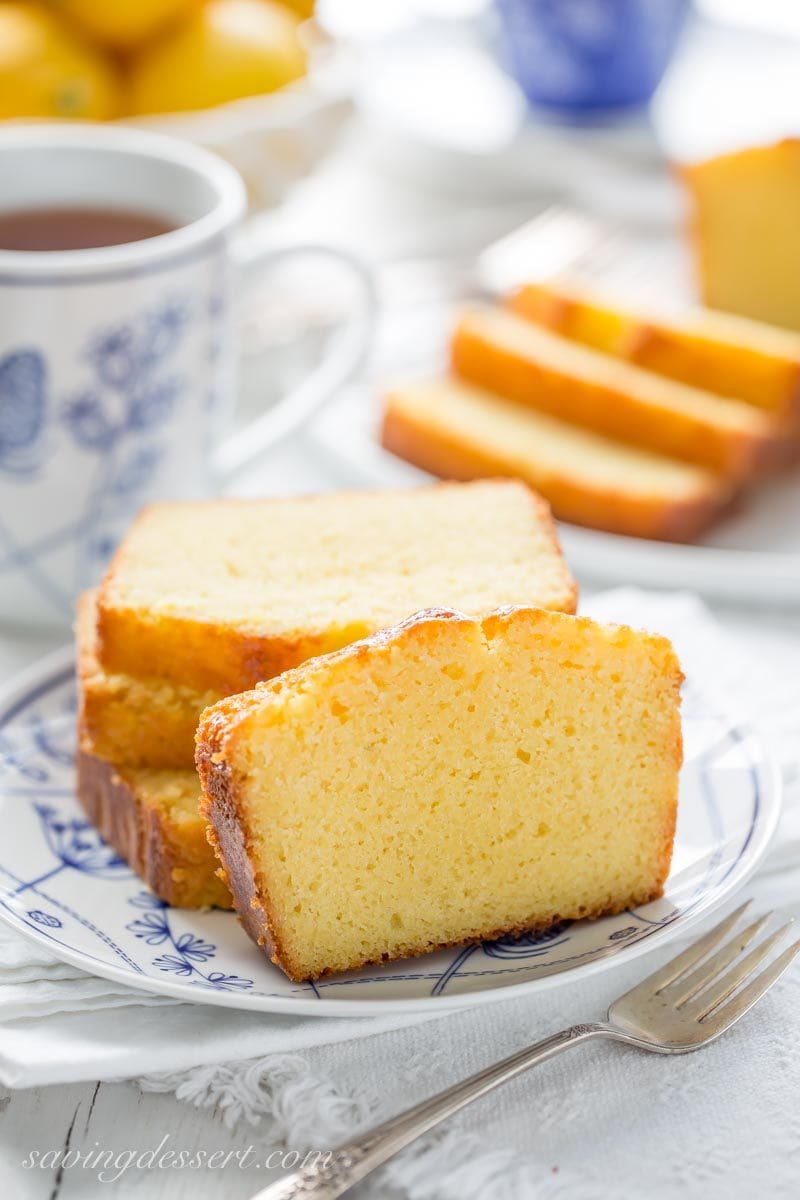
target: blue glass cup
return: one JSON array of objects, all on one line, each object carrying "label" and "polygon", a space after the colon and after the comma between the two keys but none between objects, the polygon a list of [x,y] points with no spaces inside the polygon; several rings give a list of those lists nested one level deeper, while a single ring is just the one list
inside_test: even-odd
[{"label": "blue glass cup", "polygon": [[689,0],[494,0],[500,21],[504,54],[508,66],[530,104],[576,122],[647,105],[655,91],[671,59],[689,8]]}]

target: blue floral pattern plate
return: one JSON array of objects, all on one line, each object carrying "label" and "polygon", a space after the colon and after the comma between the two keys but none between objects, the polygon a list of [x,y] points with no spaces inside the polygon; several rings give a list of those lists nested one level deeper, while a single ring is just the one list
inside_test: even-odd
[{"label": "blue floral pattern plate", "polygon": [[0,844],[0,917],[62,958],[97,975],[184,1000],[260,1011],[328,1015],[365,1015],[394,1010],[419,1011],[467,1005],[563,983],[663,944],[740,887],[764,854],[779,816],[780,778],[753,729],[726,717],[691,679],[686,686],[684,704],[685,760],[673,865],[662,900],[604,919],[559,925],[546,932],[438,952],[413,960],[391,963],[300,985],[291,982],[251,943],[230,912],[174,910],[157,899],[86,821],[74,795],[75,689],[71,649],[48,658],[8,687],[0,697],[0,820],[6,832]]}]

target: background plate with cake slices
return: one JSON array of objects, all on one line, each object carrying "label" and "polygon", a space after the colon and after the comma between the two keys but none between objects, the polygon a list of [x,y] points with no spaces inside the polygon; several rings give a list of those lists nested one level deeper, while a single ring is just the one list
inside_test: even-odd
[{"label": "background plate with cake slices", "polygon": [[0,918],[65,960],[94,974],[187,1001],[260,1011],[325,1015],[368,1015],[392,1011],[421,1012],[468,1005],[552,986],[601,970],[663,944],[738,890],[763,856],[776,825],[780,806],[780,778],[753,728],[727,717],[692,677],[686,683],[684,701],[685,764],[682,773],[678,824],[671,872],[663,899],[609,918],[559,925],[546,932],[448,950],[299,985],[288,980],[250,941],[231,912],[172,909],[156,898],[87,822],[74,794],[74,768],[76,697],[72,648],[47,658],[4,690],[0,705]]},{"label": "background plate with cake slices", "polygon": [[[800,599],[800,474],[796,473],[765,484],[738,509],[711,528],[694,544],[667,543],[608,533],[559,522],[559,535],[565,555],[579,581],[615,585],[623,583],[645,587],[690,589],[711,597],[769,607],[796,606]],[[417,486],[435,478],[380,446],[381,388],[350,388],[325,409],[313,426],[313,439],[339,463],[347,482],[359,486]],[[426,358],[424,368],[406,368],[405,375],[435,375],[442,365],[429,366]]]},{"label": "background plate with cake slices", "polygon": [[[322,410],[311,426],[311,437],[336,469],[341,486],[416,486],[433,478],[383,448],[379,442],[383,393],[394,383],[448,373],[448,346],[459,309],[498,298],[525,281],[565,277],[633,309],[681,312],[695,302],[686,247],[673,220],[660,227],[648,223],[624,226],[569,208],[551,206],[525,225],[464,261],[430,258],[383,264],[377,277],[383,308],[367,380],[342,391]],[[794,470],[763,480],[691,544],[670,543],[614,534],[559,522],[563,550],[579,582],[699,591],[706,596],[763,607],[796,607],[800,600],[800,471]]]}]

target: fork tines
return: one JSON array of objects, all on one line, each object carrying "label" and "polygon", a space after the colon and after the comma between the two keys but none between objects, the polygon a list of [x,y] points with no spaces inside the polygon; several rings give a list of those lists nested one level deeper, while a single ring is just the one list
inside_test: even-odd
[{"label": "fork tines", "polygon": [[762,941],[740,960],[739,955],[763,931],[774,914],[769,911],[729,939],[712,957],[707,957],[726,937],[750,905],[747,901],[705,935],[648,978],[641,987],[669,1002],[673,1007],[701,1023],[716,1014],[727,1026],[746,1012],[779,977],[800,950],[800,940],[794,943],[738,992],[793,925],[791,920],[780,929]]}]

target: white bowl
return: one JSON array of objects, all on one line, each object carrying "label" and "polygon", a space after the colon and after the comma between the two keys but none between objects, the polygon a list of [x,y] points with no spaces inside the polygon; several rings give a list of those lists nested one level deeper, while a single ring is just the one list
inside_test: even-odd
[{"label": "white bowl", "polygon": [[327,154],[352,112],[350,58],[344,49],[325,37],[311,22],[304,27],[309,50],[309,68],[306,77],[274,93],[237,100],[203,110],[123,118],[122,122],[182,137],[209,148],[228,160],[241,174],[248,189],[251,211],[280,204],[292,186],[309,174]]}]

